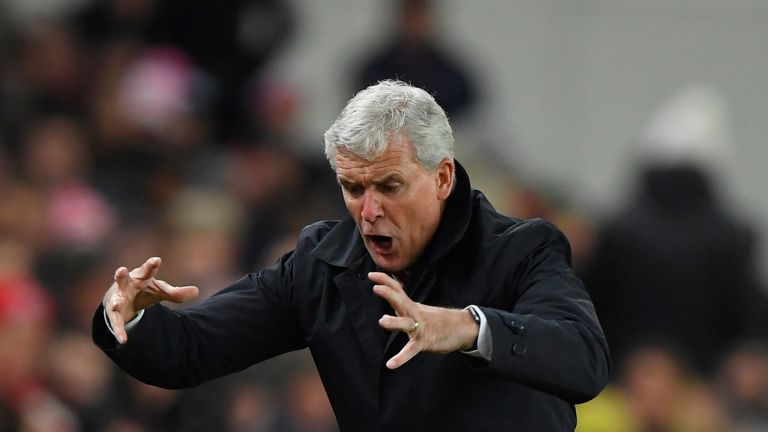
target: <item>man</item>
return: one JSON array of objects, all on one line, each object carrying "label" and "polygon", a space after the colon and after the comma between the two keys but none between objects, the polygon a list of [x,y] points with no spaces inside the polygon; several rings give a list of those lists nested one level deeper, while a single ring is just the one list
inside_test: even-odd
[{"label": "man", "polygon": [[94,318],[94,341],[129,374],[151,384],[172,388],[191,386],[236,371],[283,352],[309,347],[342,431],[472,430],[573,431],[576,421],[573,404],[590,400],[605,386],[610,369],[605,339],[584,286],[569,272],[569,246],[562,234],[547,222],[510,219],[497,213],[480,192],[471,190],[466,172],[454,161],[452,132],[444,112],[427,92],[395,81],[385,81],[357,93],[325,135],[325,151],[339,181],[349,215],[341,221],[318,222],[302,230],[295,249],[270,267],[249,275],[199,305],[178,312],[157,304],[160,300],[183,301],[196,296],[196,287],[175,287],[155,278],[161,260],[154,257],[130,272],[124,267],[117,269],[114,282]]}]

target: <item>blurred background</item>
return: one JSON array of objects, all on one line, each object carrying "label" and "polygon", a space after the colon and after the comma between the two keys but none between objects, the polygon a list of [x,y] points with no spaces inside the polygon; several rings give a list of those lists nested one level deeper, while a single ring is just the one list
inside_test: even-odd
[{"label": "blurred background", "polygon": [[429,90],[450,115],[455,131],[458,157],[474,182],[503,213],[522,218],[543,217],[558,225],[572,242],[574,271],[585,280],[607,334],[614,359],[613,383],[595,401],[579,406],[579,431],[768,431],[767,277],[768,183],[768,96],[768,3],[760,0],[491,0],[464,2],[457,0],[233,0],[225,2],[146,0],[0,0],[0,431],[334,431],[337,426],[308,352],[291,353],[239,374],[184,391],[167,391],[141,384],[118,371],[90,342],[90,321],[117,266],[135,267],[151,255],[165,258],[160,277],[174,284],[198,284],[203,299],[246,273],[263,267],[291,248],[300,228],[316,220],[343,216],[344,209],[334,177],[322,153],[322,134],[355,91],[384,78],[399,78]]}]

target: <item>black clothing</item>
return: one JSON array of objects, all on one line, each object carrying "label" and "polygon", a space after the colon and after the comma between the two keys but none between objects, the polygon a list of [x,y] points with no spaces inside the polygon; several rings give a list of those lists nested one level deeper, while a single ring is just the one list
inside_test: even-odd
[{"label": "black clothing", "polygon": [[410,268],[406,289],[416,302],[458,308],[478,304],[488,319],[494,351],[490,363],[458,352],[447,354],[421,353],[396,370],[387,370],[384,363],[404,346],[407,335],[385,332],[377,323],[387,305],[373,293],[367,274],[376,267],[366,250],[352,218],[314,223],[302,231],[296,249],[265,270],[251,274],[199,305],[180,312],[158,305],[148,308],[141,323],[131,332],[128,343],[120,349],[106,327],[99,308],[94,319],[94,338],[97,344],[127,372],[146,382],[169,388],[187,387],[243,368],[286,351],[310,348],[342,431],[470,430],[475,431],[574,431],[576,420],[573,404],[586,401],[598,394],[607,381],[610,366],[607,345],[590,300],[581,282],[570,273],[570,247],[561,232],[542,220],[523,221],[499,215],[480,192],[472,191],[465,171],[457,164],[457,186],[447,202],[440,226],[421,258]]},{"label": "black clothing", "polygon": [[759,334],[766,316],[765,298],[761,295],[753,267],[753,235],[721,209],[705,174],[694,166],[681,165],[672,167],[653,167],[645,170],[637,199],[607,224],[600,234],[593,259],[584,276],[608,338],[612,354],[617,364],[639,345],[661,344],[681,353],[699,373],[710,373],[726,350],[739,338]]}]

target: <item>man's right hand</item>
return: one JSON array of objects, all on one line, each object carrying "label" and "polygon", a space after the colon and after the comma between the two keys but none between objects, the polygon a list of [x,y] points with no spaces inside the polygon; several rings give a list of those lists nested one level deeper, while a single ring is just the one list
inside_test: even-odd
[{"label": "man's right hand", "polygon": [[113,332],[119,344],[125,344],[127,340],[127,334],[125,330],[125,324],[130,321],[143,309],[164,300],[180,303],[196,298],[199,292],[197,287],[193,286],[176,287],[154,277],[163,261],[158,257],[151,257],[144,264],[130,271],[125,267],[121,267],[116,270],[113,283],[104,296],[103,304]]}]

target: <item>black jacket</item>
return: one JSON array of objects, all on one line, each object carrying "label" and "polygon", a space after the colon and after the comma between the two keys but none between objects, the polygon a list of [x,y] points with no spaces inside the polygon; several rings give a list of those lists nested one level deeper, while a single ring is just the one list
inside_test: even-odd
[{"label": "black jacket", "polygon": [[178,312],[157,304],[147,310],[140,325],[131,332],[128,344],[120,349],[104,325],[101,308],[94,318],[94,341],[125,370],[144,382],[168,388],[185,387],[243,369],[255,363],[284,352],[309,346],[342,431],[454,430],[459,431],[573,431],[576,421],[573,404],[586,401],[598,394],[607,381],[610,367],[607,345],[592,304],[581,282],[571,274],[569,243],[557,229],[542,220],[523,221],[500,216],[481,193],[471,190],[466,172],[457,164],[457,186],[447,203],[440,226],[421,258],[410,268],[406,290],[416,302],[449,307],[480,306],[489,321],[493,350],[490,363],[458,352],[447,354],[422,353],[396,370],[388,370],[383,363],[400,350],[408,338],[405,334],[385,332],[376,321],[389,307],[374,294],[366,273],[376,269],[350,216],[340,221],[314,223],[302,231],[295,250],[267,269],[249,275],[199,305]]},{"label": "black jacket", "polygon": [[659,345],[676,352],[699,373],[707,375],[713,373],[724,355],[741,339],[752,338],[766,340],[768,329],[768,305],[754,265],[754,246],[756,239],[751,229],[729,213],[715,192],[706,171],[692,164],[682,164],[675,166],[650,166],[643,171],[637,194],[629,205],[612,218],[602,229],[590,264],[583,275],[599,312],[616,364],[621,364],[637,349],[646,345]]}]

